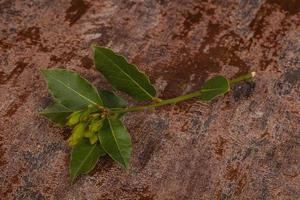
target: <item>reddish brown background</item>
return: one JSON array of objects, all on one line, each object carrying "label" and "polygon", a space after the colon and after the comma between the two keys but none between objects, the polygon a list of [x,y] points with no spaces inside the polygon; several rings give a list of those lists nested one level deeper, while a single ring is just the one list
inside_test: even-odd
[{"label": "reddish brown background", "polygon": [[[25,199],[128,200],[210,200],[248,199],[271,200],[291,200],[300,199],[300,20],[300,0],[230,0],[201,1],[193,0],[85,0],[22,0],[0,0],[0,183],[0,199]],[[203,81],[215,74],[224,74],[231,78],[249,71],[257,71],[257,76],[253,82],[243,84],[224,97],[219,98],[206,108],[195,101],[138,113],[132,113],[124,118],[133,140],[133,153],[130,170],[126,172],[108,158],[101,159],[97,167],[90,175],[81,177],[71,186],[68,180],[69,149],[65,141],[70,131],[57,127],[39,115],[38,111],[51,102],[39,69],[61,67],[78,71],[99,87],[104,88],[110,87],[94,68],[91,58],[90,44],[94,43],[108,47],[123,54],[149,75],[162,97],[170,97],[198,89]]]}]

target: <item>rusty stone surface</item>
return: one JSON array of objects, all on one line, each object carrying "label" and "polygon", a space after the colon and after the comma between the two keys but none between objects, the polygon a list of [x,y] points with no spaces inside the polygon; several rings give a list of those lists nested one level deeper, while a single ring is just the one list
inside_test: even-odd
[{"label": "rusty stone surface", "polygon": [[[38,1],[0,0],[0,190],[0,199],[26,199],[130,200],[206,200],[210,199],[223,200],[235,199],[284,200],[300,200],[300,0],[294,0],[229,0],[208,1],[186,0],[100,0],[42,0]],[[70,185],[68,178],[69,149],[65,141],[70,131],[57,127],[39,115],[38,111],[48,105],[51,101],[39,69],[61,67],[77,71],[101,88],[111,88],[93,67],[90,45],[94,43],[109,47],[123,54],[148,74],[163,98],[171,97],[195,90],[208,78],[216,74],[224,74],[231,78],[249,71],[257,71],[257,76],[253,82],[244,83],[234,88],[231,93],[214,101],[210,106],[205,107],[195,101],[191,101],[150,111],[131,113],[124,120],[132,136],[133,142],[133,153],[130,171],[125,171],[108,158],[103,158],[90,175],[80,177],[74,185]]]}]

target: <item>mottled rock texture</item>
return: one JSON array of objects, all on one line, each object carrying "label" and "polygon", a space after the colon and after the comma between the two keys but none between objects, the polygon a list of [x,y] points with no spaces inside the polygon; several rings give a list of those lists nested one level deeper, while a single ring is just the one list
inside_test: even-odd
[{"label": "mottled rock texture", "polygon": [[[300,0],[217,0],[213,1],[185,0],[0,0],[0,199],[69,200],[181,200],[293,200],[300,199]],[[37,112],[52,102],[39,69],[59,67],[76,70],[99,87],[109,89],[109,85],[93,66],[90,46],[93,42],[121,53],[147,73],[163,98],[171,97],[195,90],[208,78],[216,74],[223,74],[232,78],[249,71],[257,71],[257,76],[253,82],[244,83],[234,88],[232,92],[216,100],[210,106],[202,106],[196,100],[148,111],[129,114],[124,120],[133,138],[133,153],[130,171],[123,170],[109,158],[103,158],[90,175],[80,177],[74,185],[70,185],[68,178],[69,149],[65,140],[69,134],[69,130],[56,127]]]}]

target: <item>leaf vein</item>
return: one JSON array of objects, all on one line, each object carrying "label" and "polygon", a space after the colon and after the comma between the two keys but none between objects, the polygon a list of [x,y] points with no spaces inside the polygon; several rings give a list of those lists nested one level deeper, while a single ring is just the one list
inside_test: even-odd
[{"label": "leaf vein", "polygon": [[65,87],[73,92],[77,94],[82,98],[90,102],[95,105],[99,105],[97,103],[86,97],[75,90],[67,85],[62,81],[51,76],[48,77],[51,78],[56,81],[60,83]]},{"label": "leaf vein", "polygon": [[[134,82],[132,83],[135,83],[138,87],[139,88],[147,95],[152,99],[154,97],[150,94],[141,86],[129,75],[121,68],[116,64],[114,63],[112,59],[104,54],[100,51],[97,52],[99,52],[110,60],[113,64],[115,66],[126,76]],[[117,54],[116,56],[118,56]]]},{"label": "leaf vein", "polygon": [[88,158],[92,153],[97,146],[95,144],[94,147],[91,148],[87,155],[83,160],[75,171],[75,176],[77,176],[77,174],[81,168],[85,163]]},{"label": "leaf vein", "polygon": [[126,163],[121,153],[121,151],[118,143],[116,138],[114,130],[109,119],[110,118],[107,118],[110,128],[112,132],[112,134],[114,138],[115,142],[117,146],[117,148],[120,154],[125,166],[127,165],[124,163]]}]

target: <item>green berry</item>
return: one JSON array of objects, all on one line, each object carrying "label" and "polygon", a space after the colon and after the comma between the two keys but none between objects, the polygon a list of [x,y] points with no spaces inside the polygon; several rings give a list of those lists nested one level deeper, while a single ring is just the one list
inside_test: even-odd
[{"label": "green berry", "polygon": [[94,144],[98,141],[98,138],[96,134],[93,135],[93,136],[89,138],[89,140],[92,146]]},{"label": "green berry", "polygon": [[82,111],[76,111],[74,112],[68,117],[69,119],[67,123],[66,124],[66,125],[71,126],[73,126],[77,124],[78,123],[79,123],[81,115],[82,115]]},{"label": "green berry", "polygon": [[68,140],[70,146],[73,146],[77,144],[80,140],[81,139],[83,138],[86,127],[86,123],[80,123],[74,127],[72,131],[72,134]]},{"label": "green berry", "polygon": [[95,119],[94,121],[93,119],[89,126],[89,131],[93,133],[98,132],[100,128],[101,128],[103,124],[103,120],[101,119]]}]

